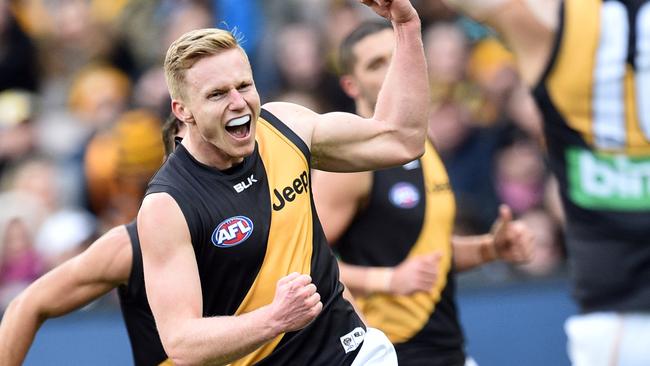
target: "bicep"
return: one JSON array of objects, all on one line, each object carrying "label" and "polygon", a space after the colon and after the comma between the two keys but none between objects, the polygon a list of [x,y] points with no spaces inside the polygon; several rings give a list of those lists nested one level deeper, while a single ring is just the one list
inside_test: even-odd
[{"label": "bicep", "polygon": [[399,135],[388,123],[369,118],[363,118],[355,114],[343,112],[334,112],[323,114],[319,114],[301,106],[289,103],[268,103],[264,107],[283,121],[297,134],[303,139],[311,151],[313,168],[327,171],[344,172],[371,170],[400,164],[409,160],[411,153],[400,138],[395,138]]},{"label": "bicep", "polygon": [[176,203],[168,194],[154,194],[146,197],[138,215],[138,231],[141,244],[145,282],[148,299],[162,339],[168,338],[180,324],[183,320],[202,317],[202,298],[198,270],[189,232],[184,216]]},{"label": "bicep", "polygon": [[329,171],[345,172],[371,170],[404,163],[410,158],[410,153],[401,138],[397,138],[398,134],[386,122],[364,118],[353,114],[341,112],[334,112],[318,116],[312,137],[312,152],[314,168]]}]

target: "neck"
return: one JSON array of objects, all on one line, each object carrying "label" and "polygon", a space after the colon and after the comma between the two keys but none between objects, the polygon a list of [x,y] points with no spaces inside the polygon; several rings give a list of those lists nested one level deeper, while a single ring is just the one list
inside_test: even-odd
[{"label": "neck", "polygon": [[232,157],[227,155],[213,144],[205,140],[197,131],[191,131],[196,129],[190,129],[182,142],[182,143],[187,150],[196,160],[205,165],[221,170],[229,169],[243,161],[243,157]]},{"label": "neck", "polygon": [[356,114],[364,118],[371,118],[374,114],[374,106],[371,106],[369,102],[368,102],[364,99],[356,99],[355,102],[356,110]]}]

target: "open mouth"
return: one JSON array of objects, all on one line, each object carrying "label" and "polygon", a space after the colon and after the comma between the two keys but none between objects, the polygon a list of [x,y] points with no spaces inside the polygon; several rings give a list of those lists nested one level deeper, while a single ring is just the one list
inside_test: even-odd
[{"label": "open mouth", "polygon": [[230,120],[226,125],[226,131],[232,136],[236,138],[243,138],[247,137],[250,132],[251,120],[251,115],[247,115],[239,117]]}]

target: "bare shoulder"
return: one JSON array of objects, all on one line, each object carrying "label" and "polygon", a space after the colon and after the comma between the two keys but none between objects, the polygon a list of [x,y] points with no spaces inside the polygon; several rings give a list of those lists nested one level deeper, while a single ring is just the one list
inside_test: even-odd
[{"label": "bare shoulder", "polygon": [[137,219],[138,235],[144,252],[152,243],[156,243],[155,247],[162,249],[172,245],[184,242],[189,242],[189,230],[184,216],[177,202],[168,193],[154,193],[146,196],[143,200]]},{"label": "bare shoulder", "polygon": [[172,217],[176,214],[182,215],[180,207],[170,194],[161,192],[147,195],[143,200],[138,216],[137,223],[139,231],[140,233],[140,229],[152,225],[159,225],[175,221]]},{"label": "bare shoulder", "polygon": [[294,103],[282,102],[271,102],[263,105],[262,107],[278,118],[292,130],[311,148],[311,138],[315,123],[319,116],[319,114],[303,106]]},{"label": "bare shoulder", "polygon": [[372,172],[368,171],[345,173],[331,172],[318,170],[314,170],[312,174],[313,189],[316,196],[320,193],[324,194],[331,198],[331,196],[338,197],[345,197],[345,199],[358,200],[363,199],[370,194],[372,186]]}]

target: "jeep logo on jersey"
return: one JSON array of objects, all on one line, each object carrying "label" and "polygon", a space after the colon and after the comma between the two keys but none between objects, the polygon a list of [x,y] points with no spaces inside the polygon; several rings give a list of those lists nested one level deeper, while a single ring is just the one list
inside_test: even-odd
[{"label": "jeep logo on jersey", "polygon": [[308,193],[309,185],[309,181],[307,172],[303,171],[300,175],[293,180],[292,184],[283,188],[279,191],[275,188],[273,192],[276,199],[273,200],[273,209],[276,211],[283,209],[286,203],[294,201],[299,194]]},{"label": "jeep logo on jersey", "polygon": [[217,226],[212,235],[211,240],[214,245],[221,248],[229,248],[240,244],[250,237],[253,231],[253,223],[247,216],[234,216],[223,221]]},{"label": "jeep logo on jersey", "polygon": [[420,193],[416,187],[413,184],[405,182],[400,182],[391,187],[389,194],[389,199],[392,204],[396,206],[401,208],[408,209],[415,207],[419,203],[420,197]]}]

